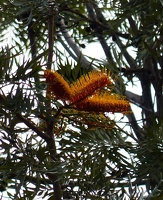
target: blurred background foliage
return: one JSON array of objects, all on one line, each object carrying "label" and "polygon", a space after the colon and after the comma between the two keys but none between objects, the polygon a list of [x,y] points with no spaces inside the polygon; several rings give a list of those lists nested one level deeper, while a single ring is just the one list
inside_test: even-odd
[{"label": "blurred background foliage", "polygon": [[[107,199],[111,200],[122,199],[161,199],[163,194],[162,183],[162,129],[163,125],[162,90],[162,80],[163,58],[162,52],[163,30],[163,0],[116,0],[103,0],[99,1],[89,0],[56,1],[40,0],[0,0],[0,7],[0,127],[0,191],[1,199],[8,197],[12,199],[53,199],[57,200],[64,199]],[[68,80],[72,82],[92,69],[109,70],[115,83],[114,91],[127,97],[132,104],[138,106],[127,118],[120,114],[120,120],[107,113],[102,114],[85,112],[80,112],[76,110],[64,107],[65,103],[53,98],[50,106],[50,101],[46,94],[46,83],[43,77],[43,71],[50,66],[53,69],[57,70]],[[102,59],[83,54],[84,50],[95,41],[102,46],[104,55]],[[129,82],[133,86],[137,84],[134,80],[138,81],[137,89],[128,89]],[[99,47],[91,50],[97,53]]]}]

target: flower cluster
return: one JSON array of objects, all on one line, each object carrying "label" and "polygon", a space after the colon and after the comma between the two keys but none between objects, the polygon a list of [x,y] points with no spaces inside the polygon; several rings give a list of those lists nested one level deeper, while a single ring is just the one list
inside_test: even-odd
[{"label": "flower cluster", "polygon": [[125,113],[129,111],[130,107],[129,102],[126,100],[117,95],[110,94],[104,93],[106,94],[97,94],[87,98],[83,100],[79,103],[76,104],[76,107],[80,110],[92,111],[97,112],[120,112],[125,114]]},{"label": "flower cluster", "polygon": [[111,93],[107,90],[101,94],[99,91],[102,87],[103,88],[108,85],[112,85],[112,82],[110,77],[105,73],[103,73],[99,71],[92,71],[87,74],[82,76],[76,81],[71,84],[66,81],[58,72],[49,70],[45,70],[44,75],[48,84],[48,91],[52,92],[52,94],[56,96],[57,99],[65,100],[70,102],[76,109],[85,111],[102,112],[118,112],[125,113],[129,111],[130,110],[130,106],[128,101],[118,95],[114,94],[109,94]]}]

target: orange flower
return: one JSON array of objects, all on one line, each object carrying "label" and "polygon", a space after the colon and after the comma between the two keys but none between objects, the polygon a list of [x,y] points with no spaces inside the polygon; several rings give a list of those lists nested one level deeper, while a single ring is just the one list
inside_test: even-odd
[{"label": "orange flower", "polygon": [[104,87],[109,84],[113,84],[112,83],[110,79],[107,75],[106,73],[102,73],[99,71],[94,71],[90,72],[87,74],[82,76],[75,82],[70,85],[64,79],[58,72],[54,72],[50,70],[45,70],[44,75],[48,84],[48,90],[52,92],[58,99],[69,100],[70,100],[71,103],[73,103],[82,99],[86,98],[86,97],[91,95],[97,91],[99,89]]},{"label": "orange flower", "polygon": [[97,91],[99,89],[104,87],[109,84],[113,84],[112,83],[110,79],[107,75],[106,73],[102,73],[99,71],[92,71],[87,74],[82,76],[75,82],[70,85],[71,92],[72,94],[71,98],[71,102],[73,103],[80,100],[85,98],[91,95]]},{"label": "orange flower", "polygon": [[47,84],[48,82],[48,91],[50,91],[59,99],[65,100],[69,100],[71,97],[71,91],[69,85],[59,73],[55,71],[56,72],[54,72],[50,70],[45,70],[44,72],[44,76],[46,79]]},{"label": "orange flower", "polygon": [[56,97],[57,98],[63,100],[67,100],[74,104],[74,105],[77,109],[85,111],[102,112],[113,112],[129,113],[130,107],[130,105],[128,101],[118,95],[114,94],[110,94],[108,90],[100,94],[98,90],[105,87],[107,85],[112,83],[109,77],[106,73],[102,73],[99,71],[92,71],[90,72],[86,75],[84,75],[75,82],[71,84],[65,81],[63,77],[57,71],[53,72],[49,70],[45,70],[44,75],[48,84],[48,91],[52,92]]},{"label": "orange flower", "polygon": [[101,112],[114,112],[112,113],[118,112],[125,113],[129,113],[130,107],[130,105],[128,101],[122,98],[121,99],[119,95],[113,95],[105,93],[103,94],[97,94],[87,98],[79,102],[75,105],[77,109],[82,110],[88,111]]}]

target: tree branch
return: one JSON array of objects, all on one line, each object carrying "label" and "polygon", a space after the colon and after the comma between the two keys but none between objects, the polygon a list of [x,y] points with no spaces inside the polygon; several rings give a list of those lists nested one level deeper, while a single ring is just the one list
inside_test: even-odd
[{"label": "tree branch", "polygon": [[130,26],[132,30],[133,35],[136,36],[138,32],[138,29],[135,22],[132,17],[131,15],[129,18],[128,16],[128,20],[130,24]]},{"label": "tree branch", "polygon": [[[119,38],[118,34],[116,34],[116,33],[112,27],[105,19],[105,18],[102,13],[97,4],[94,0],[94,3],[91,4],[89,3],[86,3],[91,5],[89,5],[89,9],[92,10],[91,12],[89,11],[87,12],[92,15],[93,11],[93,10],[92,7],[93,6],[95,8],[96,12],[97,19],[103,23],[104,23],[107,28],[107,29],[111,31],[112,35],[115,39],[115,41],[121,50],[121,51],[129,65],[130,65],[130,67],[135,69],[139,67],[137,65],[136,63],[132,57],[133,56],[130,56],[126,49],[126,48],[123,44]],[[110,50],[109,47],[106,50],[107,54],[108,53],[107,50]],[[95,17],[91,19],[94,20],[95,20],[95,18]],[[112,54],[110,53],[107,55],[110,56],[109,54]],[[108,58],[110,58],[113,56],[111,55],[112,56]],[[88,7],[87,9],[88,10]]]},{"label": "tree branch", "polygon": [[47,69],[51,69],[52,62],[53,56],[54,39],[54,17],[55,13],[54,12],[54,8],[53,6],[49,6],[49,13],[48,28],[48,58]]},{"label": "tree branch", "polygon": [[142,129],[138,124],[134,114],[132,113],[130,114],[128,114],[126,115],[133,130],[135,134],[139,141],[143,141],[144,140],[144,136],[142,130]]},{"label": "tree branch", "polygon": [[33,22],[32,19],[28,26],[28,38],[29,36],[31,50],[32,58],[35,58],[37,54],[37,50],[36,41],[35,33],[33,27]]},{"label": "tree branch", "polygon": [[84,67],[89,68],[91,68],[89,61],[85,58],[79,48],[73,40],[71,36],[69,35],[66,25],[65,26],[64,21],[63,18],[60,22],[60,30],[63,36],[68,44],[72,49],[78,58],[79,59],[80,59],[82,63],[84,66]]},{"label": "tree branch", "polygon": [[[101,28],[97,27],[99,26],[94,25],[93,28],[96,35],[103,49],[108,60],[108,62],[113,62],[113,58],[110,51],[110,47],[108,46],[106,41],[104,37],[101,33]],[[98,19],[97,19],[94,11],[92,7],[92,4],[88,2],[89,3],[86,3],[87,10],[90,18],[93,22],[94,23],[98,22]]]},{"label": "tree branch", "polygon": [[74,55],[74,54],[71,50],[65,43],[59,35],[57,35],[58,40],[64,48],[69,54],[76,62],[78,61],[78,57]]},{"label": "tree branch", "polygon": [[129,91],[126,91],[125,94],[128,100],[132,102],[132,103],[139,104],[140,106],[141,102],[142,96],[136,94]]},{"label": "tree branch", "polygon": [[[49,11],[48,30],[48,43],[49,47],[48,52],[48,58],[47,69],[52,69],[53,54],[54,42],[54,31],[55,27],[54,22],[54,17],[56,13],[55,13],[56,11],[54,5],[55,7],[55,2],[53,1],[49,2]],[[51,160],[52,158],[55,162],[57,158],[58,160],[54,134],[54,124],[53,120],[49,120],[46,120],[46,125],[47,129],[46,132],[50,140],[47,141],[47,145],[48,145],[51,158]],[[60,183],[58,175],[56,174],[52,176],[51,176],[47,174],[50,179],[52,180],[54,193],[54,200],[61,200],[62,196],[61,186]],[[51,103],[50,99],[47,103],[46,108],[47,113],[50,115],[52,114]]]},{"label": "tree branch", "polygon": [[30,121],[20,114],[18,113],[16,113],[17,118],[22,122],[29,128],[34,131],[34,132],[38,134],[38,136],[39,136],[47,142],[51,141],[50,140],[50,137],[42,132],[38,127],[37,127]]},{"label": "tree branch", "polygon": [[117,35],[115,35],[116,40],[115,40],[117,44],[121,50],[122,53],[124,57],[128,63],[130,67],[130,68],[135,69],[139,68],[138,67],[135,61],[131,55],[130,57],[130,55],[126,49],[125,45],[123,45],[123,44]]}]

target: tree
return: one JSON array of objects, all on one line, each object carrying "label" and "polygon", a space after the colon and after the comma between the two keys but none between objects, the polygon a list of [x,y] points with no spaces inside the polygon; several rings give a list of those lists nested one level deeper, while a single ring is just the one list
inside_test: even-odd
[{"label": "tree", "polygon": [[[4,0],[0,1],[1,16],[1,58],[0,69],[1,85],[0,96],[1,144],[0,171],[2,198],[5,192],[12,199],[36,199],[37,197],[57,200],[62,199],[124,199],[126,195],[130,199],[161,199],[162,193],[162,172],[163,164],[160,160],[162,156],[162,120],[163,114],[162,105],[162,70],[163,66],[162,43],[162,1],[157,0],[143,1],[134,0],[104,1],[77,1],[19,0],[15,1]],[[106,61],[88,57],[82,53],[81,49],[94,42],[100,43],[106,57]],[[109,118],[109,111],[125,114],[128,120],[122,128],[115,120]],[[142,90],[142,95],[127,90],[128,83],[135,84],[135,80],[139,83],[137,87]],[[137,106],[142,114],[141,120],[137,120],[135,116],[137,111],[129,112],[129,102]],[[143,185],[145,190],[139,189]],[[127,96],[128,101],[122,97]],[[125,128],[130,126],[130,130]]]}]

